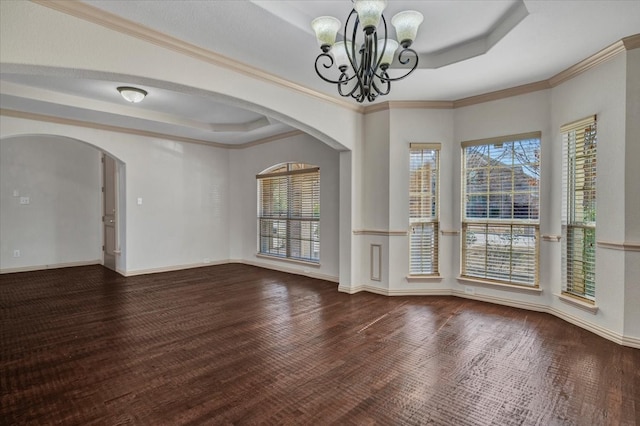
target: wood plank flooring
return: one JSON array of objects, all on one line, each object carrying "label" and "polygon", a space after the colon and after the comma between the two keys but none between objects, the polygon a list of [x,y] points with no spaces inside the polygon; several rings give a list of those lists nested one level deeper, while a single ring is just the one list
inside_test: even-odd
[{"label": "wood plank flooring", "polygon": [[364,293],[349,295],[339,293],[334,283],[237,264],[232,264],[127,278],[98,266],[0,275],[0,390],[0,425],[227,425],[428,425],[638,425],[640,414],[640,350],[620,346],[549,315],[451,297],[387,297]]}]

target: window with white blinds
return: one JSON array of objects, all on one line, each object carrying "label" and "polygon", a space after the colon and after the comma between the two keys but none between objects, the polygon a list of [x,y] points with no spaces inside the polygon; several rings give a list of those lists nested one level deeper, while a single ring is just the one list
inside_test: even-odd
[{"label": "window with white blinds", "polygon": [[562,228],[563,254],[562,269],[563,293],[580,297],[591,301],[595,300],[596,234],[596,150],[597,146],[596,115],[561,126],[563,157],[563,207]]},{"label": "window with white blinds", "polygon": [[410,195],[409,199],[410,227],[410,275],[438,275],[438,235],[439,223],[438,219],[439,179],[439,160],[440,144],[410,144]]},{"label": "window with white blinds", "polygon": [[462,207],[463,211],[461,276],[477,278],[503,283],[538,287],[540,152],[540,132],[523,134],[473,141],[462,142]]},{"label": "window with white blinds", "polygon": [[286,163],[271,168],[256,176],[258,183],[259,204],[258,219],[258,234],[259,254],[319,263],[320,242],[319,237],[320,213],[320,171],[318,167],[300,163]]}]

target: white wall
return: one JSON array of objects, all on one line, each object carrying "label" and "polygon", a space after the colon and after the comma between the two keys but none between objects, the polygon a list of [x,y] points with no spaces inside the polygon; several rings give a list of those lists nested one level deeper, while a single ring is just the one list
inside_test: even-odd
[{"label": "white wall", "polygon": [[[626,106],[627,110],[626,121],[625,172],[625,192],[624,196],[625,222],[625,242],[640,244],[640,169],[638,165],[640,158],[640,49],[636,49],[627,53],[627,89]],[[625,258],[625,314],[624,335],[633,337],[640,340],[640,251],[627,251]]]},{"label": "white wall", "polygon": [[[122,273],[132,274],[184,267],[204,265],[208,262],[227,262],[229,255],[228,200],[229,196],[228,173],[228,150],[213,147],[117,133],[80,127],[0,116],[0,137],[4,139],[20,135],[57,135],[83,141],[98,148],[85,147],[97,157],[99,149],[112,155],[126,166],[125,207],[126,245],[123,249],[127,264]],[[51,150],[51,158],[73,157],[75,150],[84,146],[77,142],[66,151]],[[28,259],[29,265],[47,264],[49,260],[44,257]],[[11,206],[2,201],[0,213],[4,221],[5,211]],[[95,173],[94,180],[99,179],[97,166],[93,166]],[[137,204],[138,198],[142,198],[142,205]],[[6,237],[3,231],[2,237],[3,245]],[[31,156],[29,161],[39,161]],[[56,186],[62,184],[54,180]],[[78,261],[79,257],[69,261]]]},{"label": "white wall", "polygon": [[[24,136],[0,139],[0,270],[15,270],[32,266],[43,267],[56,265],[88,263],[100,263],[102,258],[101,210],[102,206],[100,153],[97,149],[77,141],[60,137]],[[22,197],[29,197],[29,204],[19,204]],[[14,257],[14,250],[20,250],[20,257]]]},{"label": "white wall", "polygon": [[[340,169],[340,153],[311,136],[303,134],[280,140],[243,149],[230,151],[230,185],[231,201],[229,215],[230,259],[290,271],[337,281],[339,274],[339,233]],[[298,264],[281,260],[274,260],[256,257],[257,249],[257,186],[256,175],[274,165],[286,162],[301,162],[320,166],[320,267]]]}]

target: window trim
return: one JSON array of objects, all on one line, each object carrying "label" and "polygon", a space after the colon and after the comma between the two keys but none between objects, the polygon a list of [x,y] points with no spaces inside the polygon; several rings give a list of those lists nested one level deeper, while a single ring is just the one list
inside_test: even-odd
[{"label": "window trim", "polygon": [[[256,175],[257,185],[257,250],[256,257],[259,257],[313,266],[320,266],[320,215],[319,211],[320,199],[320,167],[300,162],[287,162],[277,164]],[[318,191],[316,200],[312,194],[311,202],[317,201],[318,210],[317,214],[306,215],[300,214],[296,215],[292,212],[293,206],[289,196],[294,187],[290,177],[301,175],[313,175],[317,176]],[[286,214],[264,215],[263,184],[264,180],[283,177],[287,178],[286,187],[287,198],[286,205]],[[286,246],[286,254],[271,253],[262,251],[263,238],[267,238],[271,235],[263,235],[263,221],[285,222],[285,235],[277,239],[284,239]],[[310,239],[292,238],[291,233],[291,222],[317,224],[317,241],[311,235]],[[291,244],[293,240],[309,241],[312,254],[314,245],[318,247],[318,258],[299,257],[291,256]],[[285,165],[287,170],[271,172],[273,170],[281,170]],[[301,168],[292,169],[292,166],[304,166]]]},{"label": "window trim", "polygon": [[[460,275],[457,279],[461,280],[499,286],[507,288],[520,288],[534,291],[540,288],[540,204],[540,189],[541,173],[538,177],[538,219],[523,219],[514,217],[514,210],[510,219],[490,218],[488,212],[486,218],[467,218],[467,185],[466,172],[467,168],[465,164],[467,148],[477,146],[494,145],[534,139],[539,140],[539,149],[542,150],[542,131],[529,132],[461,142],[461,210],[460,255]],[[535,242],[534,253],[535,270],[532,284],[476,276],[467,274],[466,239],[468,225],[507,225],[511,227],[513,235],[513,226],[521,226],[534,227],[534,238]],[[484,196],[488,197],[492,194],[489,187],[490,182],[487,178],[487,192]],[[540,171],[542,163],[541,155],[538,159],[537,166]],[[513,261],[509,259],[510,271],[513,271]],[[511,194],[515,194],[519,192],[512,189]],[[513,163],[508,169],[513,170]],[[512,247],[509,253],[513,253]],[[487,199],[487,209],[489,204]]]},{"label": "window trim", "polygon": [[[562,300],[570,302],[580,302],[586,305],[595,306],[596,298],[596,281],[595,276],[597,264],[596,254],[597,250],[597,184],[591,189],[596,207],[593,220],[576,220],[571,217],[575,211],[576,185],[575,164],[573,169],[569,166],[571,148],[575,159],[576,144],[580,138],[582,146],[586,141],[585,132],[586,128],[593,127],[595,133],[594,153],[582,158],[582,162],[591,161],[591,172],[595,174],[597,183],[597,156],[598,146],[597,115],[591,115],[584,118],[560,126],[560,132],[562,155],[562,212],[561,218],[562,238],[561,283],[561,292]],[[569,256],[569,232],[576,229],[591,230],[593,235],[593,261],[591,266],[593,270],[593,295],[588,294],[587,287],[588,283],[586,279],[581,280],[581,284],[584,289],[582,293],[572,291],[575,281],[569,287],[568,270],[568,264],[574,258]],[[584,234],[581,241],[583,249],[586,237]],[[574,133],[573,143],[570,137],[570,133]],[[574,170],[570,177],[570,170]],[[580,131],[581,135],[577,136]]]},{"label": "window trim", "polygon": [[[430,150],[435,152],[436,179],[435,188],[435,211],[432,217],[426,218],[411,218],[411,213],[410,206],[412,193],[411,188],[411,164],[409,164],[409,227],[407,231],[409,248],[409,272],[406,278],[409,282],[413,281],[434,279],[437,280],[441,279],[440,270],[440,167],[441,143],[409,143],[409,162],[411,162],[411,152]],[[434,248],[431,254],[431,262],[433,266],[433,272],[427,273],[412,272],[412,245],[411,241],[412,235],[412,230],[414,226],[423,226],[428,224],[433,225],[434,244]]]}]

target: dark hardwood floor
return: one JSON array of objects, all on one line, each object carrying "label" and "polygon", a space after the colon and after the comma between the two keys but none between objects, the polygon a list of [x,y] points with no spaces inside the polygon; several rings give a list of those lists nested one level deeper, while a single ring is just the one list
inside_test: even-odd
[{"label": "dark hardwood floor", "polygon": [[1,424],[148,425],[222,425],[226,424],[357,425],[636,425],[640,416],[640,350],[622,347],[549,315],[451,297],[387,297],[364,293],[349,295],[339,293],[334,283],[235,264],[125,278],[99,266],[0,275],[1,402],[0,419]]}]

